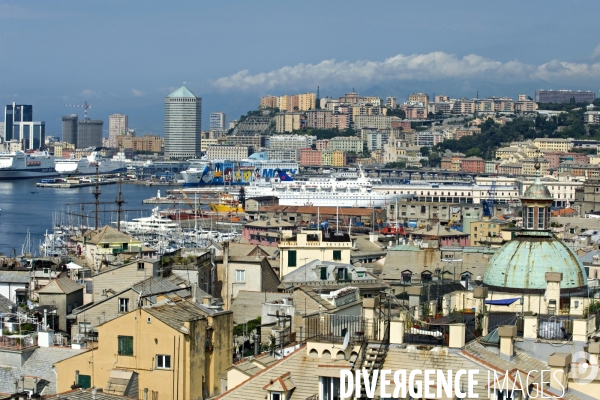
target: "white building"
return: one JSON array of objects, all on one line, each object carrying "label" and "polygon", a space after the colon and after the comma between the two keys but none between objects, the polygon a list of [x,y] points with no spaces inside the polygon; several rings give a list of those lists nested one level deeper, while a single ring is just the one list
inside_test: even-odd
[{"label": "white building", "polygon": [[165,157],[177,159],[199,158],[201,154],[201,121],[202,99],[195,95],[184,86],[165,97],[165,114],[164,151]]},{"label": "white building", "polygon": [[123,135],[127,134],[128,130],[128,116],[117,113],[109,116],[109,147],[117,147],[117,138],[119,135]]},{"label": "white building", "polygon": [[226,130],[226,114],[223,112],[214,112],[210,114],[210,130],[217,130],[219,131]]},{"label": "white building", "polygon": [[271,137],[269,143],[269,149],[274,150],[295,150],[305,148],[309,148],[316,143],[316,136],[302,135],[275,135]]},{"label": "white building", "polygon": [[249,154],[249,146],[231,145],[210,145],[207,149],[206,153],[208,160],[222,159],[238,161],[248,158]]}]

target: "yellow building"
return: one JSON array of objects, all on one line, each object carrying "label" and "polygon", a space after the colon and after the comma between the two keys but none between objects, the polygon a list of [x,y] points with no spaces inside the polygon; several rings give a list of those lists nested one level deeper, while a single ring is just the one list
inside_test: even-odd
[{"label": "yellow building", "polygon": [[57,375],[57,391],[61,393],[70,390],[73,382],[84,387],[100,387],[106,393],[143,398],[144,389],[148,389],[149,399],[199,399],[218,395],[220,390],[220,375],[231,365],[233,316],[232,312],[216,312],[208,307],[181,300],[164,302],[160,305],[138,309],[98,326],[99,342],[96,348],[54,364]]},{"label": "yellow building", "polygon": [[307,111],[313,109],[315,109],[316,99],[316,94],[314,93],[306,93],[304,94],[300,94],[294,95],[297,99],[297,106],[299,111]]},{"label": "yellow building", "polygon": [[335,167],[345,167],[346,165],[346,153],[343,151],[338,150],[332,152],[332,161],[331,165]]},{"label": "yellow building", "polygon": [[286,240],[281,240],[278,246],[280,253],[280,278],[299,267],[313,260],[330,261],[349,264],[350,260],[352,245],[350,238],[346,233],[339,236],[330,235],[331,237],[324,236],[322,231],[318,230],[305,230]]},{"label": "yellow building", "polygon": [[521,160],[522,168],[522,175],[527,176],[535,176],[536,174],[535,164],[538,163],[540,164],[540,172],[542,176],[548,174],[549,166],[549,161],[543,158],[535,159],[537,158],[530,158]]},{"label": "yellow building", "polygon": [[291,132],[300,130],[300,123],[302,115],[301,113],[291,113],[280,113],[275,115],[276,133],[282,133]]},{"label": "yellow building", "polygon": [[164,138],[154,135],[146,135],[139,137],[134,136],[130,135],[123,135],[121,136],[117,136],[117,146],[121,149],[132,149],[136,151],[157,152],[162,152],[164,145]]},{"label": "yellow building", "polygon": [[70,143],[64,142],[57,142],[55,143],[54,144],[54,156],[59,158],[64,156],[62,154],[63,150],[69,149],[73,150],[75,149],[75,145]]},{"label": "yellow building", "polygon": [[538,138],[533,141],[534,145],[541,150],[561,152],[569,152],[573,147],[573,143],[572,139],[548,138]]},{"label": "yellow building", "polygon": [[470,227],[470,231],[471,245],[476,246],[485,246],[498,247],[511,239],[512,235],[512,231],[502,231],[509,225],[508,221],[502,220],[495,218],[484,217],[484,218],[478,221],[471,222]]}]

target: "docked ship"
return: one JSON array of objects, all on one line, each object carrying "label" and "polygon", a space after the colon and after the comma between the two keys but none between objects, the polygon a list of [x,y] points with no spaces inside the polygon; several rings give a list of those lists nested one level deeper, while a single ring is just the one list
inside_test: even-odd
[{"label": "docked ship", "polygon": [[103,159],[98,152],[93,152],[85,158],[77,159],[73,158],[73,156],[69,159],[57,159],[55,163],[56,172],[62,175],[90,175],[96,173],[96,168],[98,168],[98,173],[103,174],[107,173],[126,172],[126,165],[124,161]]},{"label": "docked ship", "polygon": [[40,151],[32,153],[26,153],[19,151],[10,153],[0,153],[0,180],[8,180],[34,178],[53,176],[57,175],[55,168],[55,158],[46,151]]},{"label": "docked ship", "polygon": [[219,202],[217,203],[213,203],[209,204],[211,211],[223,213],[221,212],[245,212],[238,200],[234,198],[233,194],[224,194],[226,193],[220,195]]},{"label": "docked ship", "polygon": [[410,194],[398,194],[380,193],[373,190],[373,179],[367,179],[361,169],[358,173],[350,174],[333,174],[329,176],[307,177],[300,179],[296,179],[281,170],[277,178],[262,178],[252,183],[245,191],[245,198],[268,197],[275,197],[279,199],[279,205],[292,206],[301,206],[305,205],[318,206],[363,207],[382,207],[400,198],[414,196]]},{"label": "docked ship", "polygon": [[152,210],[151,216],[147,217],[134,218],[132,221],[121,221],[120,225],[128,234],[166,234],[179,229],[179,225],[171,219],[161,215],[158,206]]},{"label": "docked ship", "polygon": [[281,160],[269,160],[265,152],[260,152],[252,155],[247,159],[239,161],[223,160],[215,160],[211,161],[199,159],[194,159],[188,160],[189,166],[187,170],[180,172],[184,181],[184,186],[225,185],[246,185],[255,180],[263,178],[270,178],[277,177],[279,171],[285,171],[294,176],[300,168],[297,162]]}]

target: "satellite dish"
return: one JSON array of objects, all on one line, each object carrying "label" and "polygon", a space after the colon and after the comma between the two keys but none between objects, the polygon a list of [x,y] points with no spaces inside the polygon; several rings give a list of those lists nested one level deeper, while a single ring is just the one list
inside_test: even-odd
[{"label": "satellite dish", "polygon": [[343,343],[342,350],[344,350],[345,351],[349,344],[349,332],[346,332]]}]

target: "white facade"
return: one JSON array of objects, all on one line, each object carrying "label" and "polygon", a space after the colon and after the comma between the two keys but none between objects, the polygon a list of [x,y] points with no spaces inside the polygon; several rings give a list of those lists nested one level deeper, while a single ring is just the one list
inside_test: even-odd
[{"label": "white facade", "polygon": [[316,143],[316,136],[300,135],[275,135],[271,137],[269,143],[269,149],[274,150],[295,150],[299,149],[312,147],[313,144]]},{"label": "white facade", "polygon": [[214,112],[210,114],[210,130],[226,130],[226,114],[223,112]]},{"label": "white facade", "polygon": [[124,135],[128,133],[128,116],[117,113],[109,116],[109,147],[117,147],[117,137],[120,135]]}]

